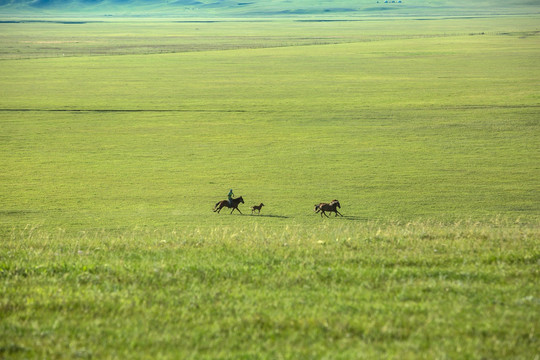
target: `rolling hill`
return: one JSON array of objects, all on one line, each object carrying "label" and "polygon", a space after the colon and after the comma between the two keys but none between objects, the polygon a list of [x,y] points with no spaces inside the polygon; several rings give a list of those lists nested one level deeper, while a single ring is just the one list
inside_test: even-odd
[{"label": "rolling hill", "polygon": [[0,14],[5,15],[21,14],[46,15],[71,14],[87,15],[150,16],[211,17],[217,16],[234,17],[300,16],[355,16],[359,17],[374,16],[477,16],[500,14],[528,14],[540,12],[540,0],[520,0],[466,1],[434,0],[430,1],[418,0],[330,0],[317,1],[303,0],[280,0],[274,1],[252,0],[0,0]]}]

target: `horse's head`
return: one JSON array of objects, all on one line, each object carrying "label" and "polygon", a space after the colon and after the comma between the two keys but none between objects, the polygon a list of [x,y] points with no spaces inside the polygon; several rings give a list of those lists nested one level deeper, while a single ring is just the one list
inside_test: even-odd
[{"label": "horse's head", "polygon": [[336,199],[335,199],[330,203],[335,204],[336,204],[338,208],[341,208],[339,201]]},{"label": "horse's head", "polygon": [[238,199],[241,203],[244,203],[244,201],[241,195]]}]

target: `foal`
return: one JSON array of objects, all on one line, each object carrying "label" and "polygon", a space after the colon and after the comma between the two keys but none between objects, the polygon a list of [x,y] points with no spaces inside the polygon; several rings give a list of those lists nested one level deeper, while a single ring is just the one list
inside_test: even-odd
[{"label": "foal", "polygon": [[252,213],[252,215],[254,211],[257,210],[260,215],[260,212],[261,208],[265,205],[262,203],[259,204],[261,205],[255,205],[251,207]]}]

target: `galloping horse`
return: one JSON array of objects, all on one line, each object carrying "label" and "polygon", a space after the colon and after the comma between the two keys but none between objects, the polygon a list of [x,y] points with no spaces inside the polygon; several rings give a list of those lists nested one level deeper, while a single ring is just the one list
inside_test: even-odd
[{"label": "galloping horse", "polygon": [[240,210],[239,211],[238,206],[241,202],[243,205],[244,201],[241,195],[240,197],[232,199],[232,204],[230,204],[228,200],[223,200],[216,203],[213,210],[215,213],[217,210],[218,214],[223,207],[232,208],[231,214],[235,209],[242,214]]},{"label": "galloping horse", "polygon": [[341,208],[340,204],[338,200],[334,200],[329,203],[320,203],[315,205],[314,209],[315,213],[321,212],[321,216],[322,218],[323,214],[327,217],[329,216],[324,212],[335,212],[337,218],[338,214],[343,217],[343,216],[337,209],[337,208]]}]

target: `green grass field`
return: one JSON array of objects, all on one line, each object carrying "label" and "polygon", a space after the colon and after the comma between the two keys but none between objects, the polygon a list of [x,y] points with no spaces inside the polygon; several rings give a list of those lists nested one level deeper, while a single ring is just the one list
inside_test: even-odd
[{"label": "green grass field", "polygon": [[[407,19],[321,22],[285,20],[202,22],[145,21],[129,20],[64,24],[52,22],[0,23],[0,358],[359,359],[538,359],[540,312],[540,122],[538,16],[432,20]],[[213,205],[231,189],[246,202],[239,207],[245,215],[212,212]],[[334,199],[340,199],[344,218],[322,218],[313,212],[313,204]],[[249,206],[265,202],[260,216],[250,214]]]}]

